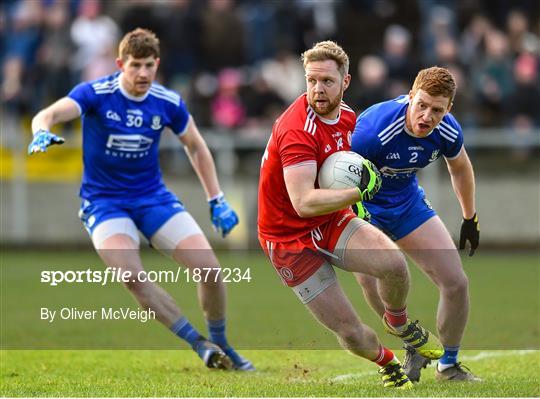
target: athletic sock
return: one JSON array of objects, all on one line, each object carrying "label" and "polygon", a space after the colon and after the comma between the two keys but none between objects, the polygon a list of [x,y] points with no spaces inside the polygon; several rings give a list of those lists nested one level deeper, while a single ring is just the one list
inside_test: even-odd
[{"label": "athletic sock", "polygon": [[455,365],[457,362],[458,353],[460,348],[459,346],[444,346],[445,350],[443,356],[439,360],[437,367],[440,372],[441,372]]},{"label": "athletic sock", "polygon": [[405,306],[404,308],[395,310],[389,309],[385,309],[385,313],[384,316],[389,325],[395,329],[396,331],[401,332],[404,330],[407,323],[407,309]]},{"label": "athletic sock", "polygon": [[381,345],[379,349],[379,354],[377,358],[373,360],[372,361],[378,365],[378,366],[383,367],[394,361],[398,362],[397,358],[396,357],[392,351],[387,348],[386,348]]},{"label": "athletic sock", "polygon": [[220,320],[207,320],[207,324],[209,333],[209,337],[212,342],[218,345],[224,349],[228,344],[227,339],[225,333],[225,329],[226,325],[225,318]]},{"label": "athletic sock", "polygon": [[198,331],[194,329],[187,319],[183,316],[170,326],[170,330],[174,333],[179,337],[189,343],[189,345],[193,348],[198,341],[204,338]]}]

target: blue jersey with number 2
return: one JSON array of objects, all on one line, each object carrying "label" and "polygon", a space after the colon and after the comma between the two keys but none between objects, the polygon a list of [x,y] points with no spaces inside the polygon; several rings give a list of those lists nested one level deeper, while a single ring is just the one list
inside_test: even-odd
[{"label": "blue jersey with number 2", "polygon": [[80,106],[83,123],[83,158],[84,170],[80,193],[81,197],[88,200],[101,199],[137,199],[146,195],[166,191],[162,179],[158,156],[159,141],[163,127],[169,127],[176,135],[182,135],[186,130],[189,118],[189,114],[184,103],[179,95],[156,83],[152,84],[150,89],[143,97],[134,97],[122,89],[119,83],[120,72],[92,82],[85,82],[78,85],[67,95]]},{"label": "blue jersey with number 2", "polygon": [[376,104],[365,110],[357,119],[355,130],[352,137],[352,150],[373,162],[381,172],[383,182],[382,187],[370,203],[383,208],[393,208],[406,203],[419,192],[418,182],[416,172],[443,156],[449,159],[457,157],[463,145],[463,138],[462,129],[454,117],[450,114],[445,115],[441,122],[428,136],[421,138],[413,136],[405,126],[405,117],[409,102],[409,96],[401,96],[392,100]]}]

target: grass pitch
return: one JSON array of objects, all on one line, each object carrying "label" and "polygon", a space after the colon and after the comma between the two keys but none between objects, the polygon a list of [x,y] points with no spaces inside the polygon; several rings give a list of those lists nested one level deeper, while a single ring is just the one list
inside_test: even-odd
[{"label": "grass pitch", "polygon": [[423,371],[421,382],[411,391],[392,390],[383,388],[374,365],[341,351],[286,350],[270,351],[243,351],[256,364],[258,371],[251,373],[228,372],[207,370],[193,352],[187,351],[4,351],[2,357],[2,396],[41,397],[45,396],[78,397],[134,397],[162,396],[173,397],[310,397],[314,396],[331,397],[386,397],[390,396],[409,397],[421,396],[436,397],[538,397],[540,393],[540,355],[538,351],[491,351],[487,352],[467,351],[461,355],[467,365],[485,381],[478,383],[439,383],[434,380],[434,368],[430,367]]},{"label": "grass pitch", "polygon": [[[107,287],[85,284],[51,287],[39,282],[40,269],[86,268],[86,263],[100,268],[98,258],[91,252],[33,252],[3,251],[1,257],[1,343],[0,362],[1,396],[15,397],[56,396],[140,396],[177,396],[210,397],[224,396],[337,397],[431,396],[436,397],[540,397],[540,289],[540,262],[537,254],[480,254],[462,259],[470,280],[472,311],[460,359],[485,381],[476,384],[436,383],[433,368],[424,370],[421,382],[411,391],[395,391],[382,388],[375,365],[339,350],[334,337],[314,320],[286,287],[282,286],[267,260],[259,254],[226,254],[220,257],[224,266],[251,266],[253,281],[229,285],[229,337],[231,342],[257,366],[255,374],[207,370],[193,352],[156,322],[111,321],[107,322],[69,321],[50,323],[39,319],[39,307],[75,306],[81,309],[103,305],[134,306],[133,298],[118,284]],[[429,328],[434,329],[438,292],[413,265],[409,307],[412,317],[418,318]],[[399,342],[384,333],[376,316],[368,309],[352,276],[346,273],[338,273],[340,281],[364,321],[376,329],[386,345],[399,350]],[[204,331],[204,323],[197,303],[195,283],[165,284],[195,326]],[[157,254],[144,253],[145,264],[173,267]]]}]

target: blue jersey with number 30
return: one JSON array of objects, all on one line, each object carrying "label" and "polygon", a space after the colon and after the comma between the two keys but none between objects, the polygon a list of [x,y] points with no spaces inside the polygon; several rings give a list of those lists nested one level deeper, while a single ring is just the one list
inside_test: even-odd
[{"label": "blue jersey with number 30", "polygon": [[158,156],[159,141],[163,127],[170,127],[175,134],[180,135],[185,132],[189,118],[189,114],[184,103],[179,95],[156,83],[152,84],[150,89],[143,97],[133,97],[122,89],[119,83],[120,72],[92,82],[85,82],[78,85],[67,95],[80,106],[83,123],[83,158],[84,170],[80,193],[81,197],[90,200],[101,198],[134,199],[150,194],[166,190],[162,180]]},{"label": "blue jersey with number 30", "polygon": [[355,130],[352,137],[352,150],[373,162],[381,172],[383,182],[382,187],[371,202],[385,208],[395,207],[410,200],[418,191],[418,183],[416,172],[443,156],[449,159],[457,157],[463,145],[463,138],[462,129],[454,117],[450,114],[445,115],[441,122],[428,136],[421,138],[413,136],[405,126],[405,117],[409,102],[408,96],[400,96],[395,99],[374,105],[364,111],[357,119]]}]

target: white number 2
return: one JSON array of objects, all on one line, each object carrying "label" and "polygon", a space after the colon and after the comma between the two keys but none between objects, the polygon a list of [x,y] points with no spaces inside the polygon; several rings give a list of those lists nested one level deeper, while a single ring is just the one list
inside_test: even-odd
[{"label": "white number 2", "polygon": [[143,122],[143,120],[142,116],[136,116],[129,114],[128,116],[127,114],[127,119],[126,126],[130,127],[134,126],[137,127],[141,127]]},{"label": "white number 2", "polygon": [[411,154],[411,158],[409,159],[409,163],[415,163],[417,162],[418,152],[412,152]]}]

